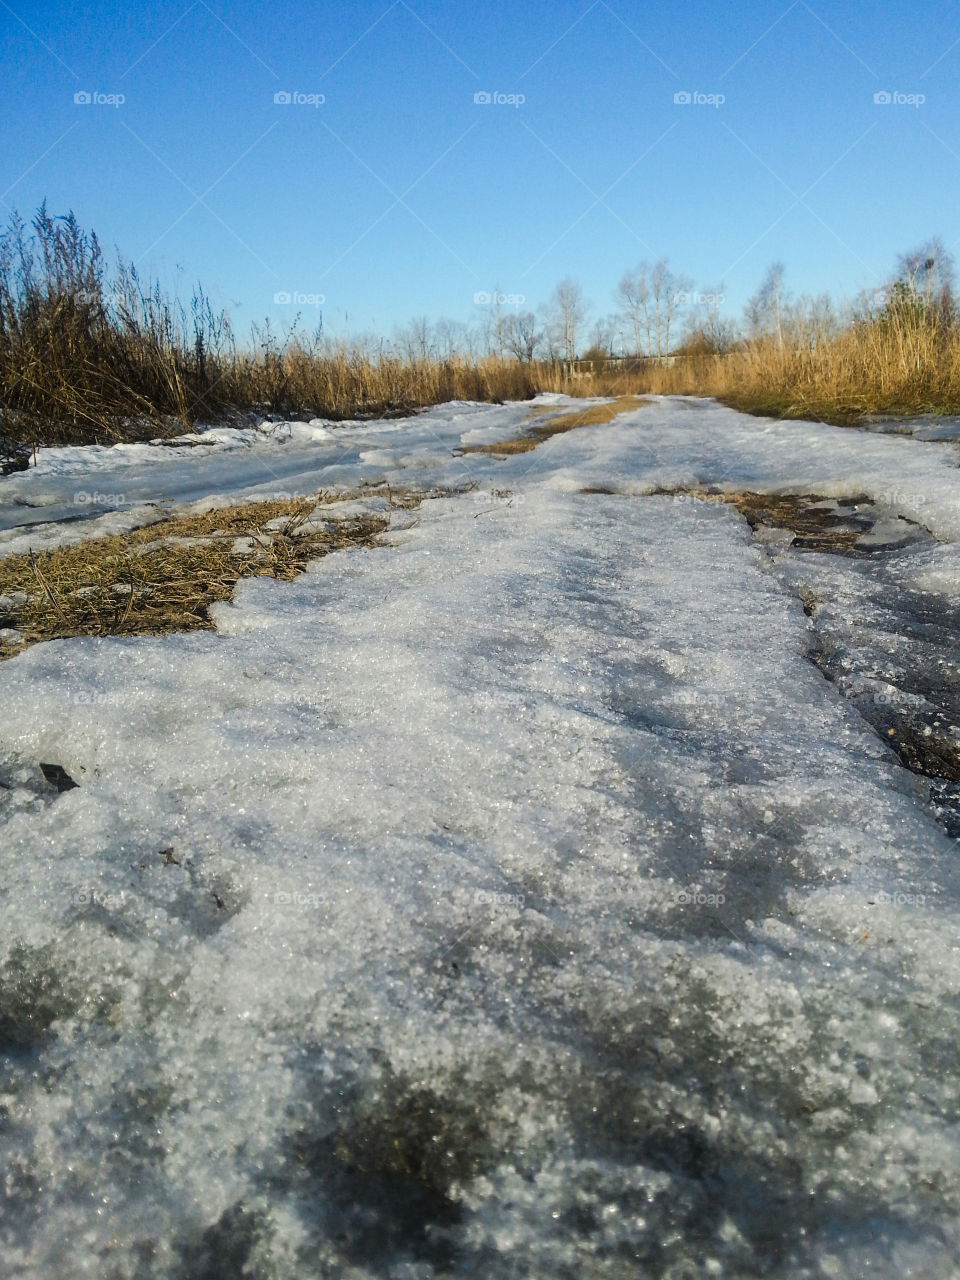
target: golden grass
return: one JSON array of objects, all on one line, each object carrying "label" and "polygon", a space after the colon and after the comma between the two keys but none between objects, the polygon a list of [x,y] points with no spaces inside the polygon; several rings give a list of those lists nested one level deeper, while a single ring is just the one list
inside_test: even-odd
[{"label": "golden grass", "polygon": [[[901,280],[882,307],[838,314],[824,299],[790,308],[778,334],[734,340],[733,332],[690,334],[673,365],[654,361],[620,372],[615,361],[591,360],[592,373],[558,362],[463,356],[426,335],[401,358],[373,337],[360,344],[328,340],[319,322],[311,334],[294,323],[281,336],[266,323],[254,326],[249,345],[239,346],[228,319],[199,288],[187,306],[166,296],[158,282],[143,280],[129,262],[110,269],[96,236],[83,230],[72,215],[54,219],[42,205],[29,227],[15,213],[0,230],[0,472],[25,462],[31,445],[99,443],[171,434],[196,424],[267,412],[337,419],[394,416],[455,399],[499,402],[526,399],[546,390],[589,397],[655,393],[712,396],[749,412],[851,423],[868,414],[960,413],[960,312],[949,299],[931,300]],[[731,349],[716,355],[718,340]]]},{"label": "golden grass", "polygon": [[[0,646],[0,658],[6,658],[39,641],[74,636],[157,634],[211,627],[208,610],[213,603],[230,598],[239,579],[265,575],[288,581],[303,571],[311,560],[347,546],[371,546],[390,523],[386,517],[368,516],[332,522],[310,520],[318,503],[369,494],[369,489],[350,494],[319,494],[309,499],[272,500],[213,510],[203,514],[172,518],[123,534],[94,539],[49,551],[0,558],[0,596],[12,597],[13,603],[0,610],[0,627],[15,629],[23,638]],[[391,506],[419,506],[420,496],[410,493],[390,494]],[[386,488],[374,491],[387,497]]]},{"label": "golden grass", "polygon": [[634,411],[649,402],[641,397],[630,395],[621,395],[606,403],[591,406],[583,410],[566,411],[552,407],[535,409],[528,417],[527,421],[537,422],[524,437],[490,444],[461,446],[460,453],[487,453],[495,455],[510,455],[530,451],[545,440],[562,433],[585,426],[607,424],[622,414]]},{"label": "golden grass", "polygon": [[552,378],[541,370],[542,389],[578,396],[615,395],[622,393],[708,396],[746,412],[789,419],[821,420],[840,425],[855,425],[869,415],[947,414],[960,412],[960,327],[952,327],[933,316],[920,319],[894,314],[830,331],[798,322],[781,343],[773,336],[752,339],[723,354],[700,352],[679,357],[672,365],[652,363],[621,373],[611,365],[601,373],[570,377],[557,367]]}]

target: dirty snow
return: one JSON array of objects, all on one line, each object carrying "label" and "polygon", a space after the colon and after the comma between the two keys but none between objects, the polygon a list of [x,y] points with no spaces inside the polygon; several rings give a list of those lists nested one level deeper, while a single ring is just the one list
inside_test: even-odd
[{"label": "dirty snow", "polygon": [[[373,480],[474,488],[392,516],[382,547],[328,555],[293,583],[249,579],[216,611],[217,635],[51,642],[0,665],[0,919],[0,1159],[5,1175],[0,1237],[5,1274],[18,1277],[594,1277],[954,1277],[960,1267],[960,909],[960,863],[923,787],[808,658],[811,630],[777,543],[758,540],[733,508],[655,491],[694,484],[868,496],[941,539],[896,552],[899,579],[956,572],[960,490],[957,446],[806,424],[768,424],[707,403],[666,399],[606,426],[576,430],[509,459],[453,454],[467,431],[514,435],[530,406],[450,406],[404,421],[331,429],[334,440],[196,448],[185,458],[124,462],[124,485],[137,500],[254,493],[265,461],[303,492]],[[50,462],[0,490],[8,530],[32,494],[61,512],[78,484],[123,492],[99,456]],[[58,764],[78,786],[59,793],[38,775],[38,761]]]}]

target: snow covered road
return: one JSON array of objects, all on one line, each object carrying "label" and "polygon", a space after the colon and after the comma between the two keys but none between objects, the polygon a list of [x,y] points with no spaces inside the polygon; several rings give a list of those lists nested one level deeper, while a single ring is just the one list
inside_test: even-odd
[{"label": "snow covered road", "polygon": [[[700,485],[868,496],[942,539],[894,553],[901,578],[947,597],[960,590],[960,474],[956,446],[754,420],[702,402],[661,401],[606,427],[583,428],[509,459],[451,455],[454,444],[510,436],[530,408],[458,406],[370,429],[346,454],[304,444],[296,488],[364,480],[478,486],[422,505],[418,524],[388,534],[381,548],[331,554],[293,583],[248,579],[217,613],[218,634],[44,643],[0,665],[0,1141],[2,1273],[18,1277],[544,1277],[954,1277],[960,1268],[960,897],[960,864],[922,784],[809,659],[812,625],[796,592],[797,554],[757,539],[733,507],[655,491]],[[5,514],[26,496],[61,512],[73,485],[120,486],[120,468],[64,458],[0,491]],[[199,495],[191,458],[137,462],[138,485],[151,466],[178,501]],[[259,446],[222,449],[218,493],[251,485]],[[36,761],[56,761],[79,786],[58,796],[35,782]]]}]

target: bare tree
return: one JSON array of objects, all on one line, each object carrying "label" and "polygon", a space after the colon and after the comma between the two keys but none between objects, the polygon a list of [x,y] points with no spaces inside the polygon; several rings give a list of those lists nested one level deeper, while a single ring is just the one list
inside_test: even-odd
[{"label": "bare tree", "polygon": [[723,354],[730,351],[737,340],[737,329],[735,323],[721,315],[720,307],[725,299],[725,286],[721,284],[704,286],[696,300],[696,305],[689,314],[684,345],[688,352]]},{"label": "bare tree", "polygon": [[951,316],[954,309],[955,283],[955,265],[953,257],[938,236],[932,238],[909,252],[900,255],[897,262],[897,282],[906,286],[912,296],[932,311],[944,316]]},{"label": "bare tree", "polygon": [[426,361],[430,355],[430,323],[427,317],[420,316],[413,318],[395,330],[394,343],[401,350],[409,362]]},{"label": "bare tree", "polygon": [[434,326],[434,338],[435,346],[439,359],[446,361],[450,361],[468,346],[467,326],[463,322],[446,317],[442,317]]},{"label": "bare tree", "polygon": [[783,284],[785,269],[782,262],[776,261],[769,266],[757,293],[748,300],[745,306],[745,316],[751,336],[758,336],[765,333],[772,333],[776,335],[780,346],[784,344],[783,330],[786,299]]},{"label": "bare tree", "polygon": [[651,265],[643,261],[635,270],[626,272],[619,282],[617,296],[623,318],[632,334],[636,351],[662,358],[670,352],[671,336],[683,308],[688,302],[692,281],[687,277],[673,272],[666,257]]},{"label": "bare tree", "polygon": [[578,335],[586,321],[590,306],[585,302],[580,284],[570,277],[565,277],[557,286],[543,309],[546,321],[546,330],[550,349],[559,352],[565,360],[573,361],[576,357]]},{"label": "bare tree", "polygon": [[650,294],[652,298],[656,339],[656,353],[659,359],[669,354],[671,329],[680,310],[689,303],[689,292],[692,286],[690,278],[673,272],[669,266],[668,260],[664,258],[654,264],[650,276]]},{"label": "bare tree", "polygon": [[529,310],[506,316],[504,324],[504,341],[507,348],[518,361],[527,362],[532,360],[537,346],[542,336],[538,328],[535,314]]},{"label": "bare tree", "polygon": [[614,317],[605,316],[597,319],[594,323],[591,330],[591,346],[607,355],[612,355],[616,332],[616,321]]},{"label": "bare tree", "polygon": [[504,326],[507,318],[504,314],[503,307],[503,294],[498,282],[492,292],[490,308],[487,317],[487,328],[489,348],[498,359],[502,361],[504,355],[505,341],[505,333]]},{"label": "bare tree", "polygon": [[616,297],[621,309],[620,313],[632,337],[636,354],[650,353],[651,337],[651,322],[650,295],[648,278],[649,268],[645,262],[632,271],[625,272],[618,285]]}]

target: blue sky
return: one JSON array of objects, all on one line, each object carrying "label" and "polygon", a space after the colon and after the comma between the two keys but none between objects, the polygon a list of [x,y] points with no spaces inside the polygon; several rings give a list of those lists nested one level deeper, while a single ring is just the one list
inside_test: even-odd
[{"label": "blue sky", "polygon": [[[103,0],[74,4],[0,0],[6,118],[0,163],[2,201],[28,215],[45,196],[53,213],[72,210],[105,241],[184,294],[200,279],[244,333],[253,318],[288,322],[297,308],[274,303],[278,291],[322,296],[326,331],[389,330],[410,315],[476,320],[475,293],[498,286],[536,306],[566,274],[578,278],[598,314],[610,310],[622,270],[663,255],[704,289],[723,283],[728,313],[737,313],[772,259],[783,259],[792,291],[847,295],[882,284],[897,253],[936,233],[956,252],[960,181],[960,28],[956,4],[745,1],[738,5],[569,0],[469,4],[454,0],[364,0],[348,5],[246,0],[165,0],[141,9]],[[122,104],[74,103],[76,93],[124,96]],[[274,102],[277,92],[324,97],[322,104]],[[923,103],[873,101],[879,92],[924,96]],[[525,99],[476,103],[478,92]],[[676,102],[678,92],[725,100]],[[317,312],[309,301],[299,308],[309,323]]]}]

